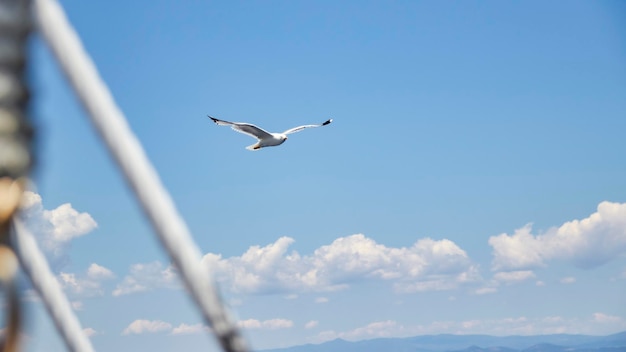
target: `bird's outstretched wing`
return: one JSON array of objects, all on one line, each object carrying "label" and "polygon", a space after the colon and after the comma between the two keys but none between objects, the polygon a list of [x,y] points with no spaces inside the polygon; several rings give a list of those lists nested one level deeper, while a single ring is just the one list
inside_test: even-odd
[{"label": "bird's outstretched wing", "polygon": [[207,117],[211,118],[217,125],[228,125],[232,127],[232,129],[238,132],[246,134],[256,138],[260,140],[260,139],[273,138],[273,136],[268,132],[254,125],[246,123],[235,122],[231,122],[223,120],[218,119],[210,116]]},{"label": "bird's outstretched wing", "polygon": [[308,128],[319,127],[327,125],[331,123],[332,121],[332,119],[330,119],[320,124],[314,125],[304,125],[292,128],[287,130],[282,133],[285,134],[285,135],[301,131],[302,130]]}]

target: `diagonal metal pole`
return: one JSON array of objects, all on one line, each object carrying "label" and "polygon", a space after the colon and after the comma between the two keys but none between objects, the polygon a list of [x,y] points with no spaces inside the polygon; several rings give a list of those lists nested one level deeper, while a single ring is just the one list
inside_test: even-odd
[{"label": "diagonal metal pole", "polygon": [[38,247],[34,236],[25,227],[20,220],[14,219],[13,224],[14,233],[12,238],[15,242],[15,247],[22,267],[30,279],[40,296],[69,351],[78,352],[93,352],[94,350],[90,340],[84,332],[81,325],[72,308],[68,299],[50,268],[44,255]]},{"label": "diagonal metal pole", "polygon": [[185,284],[219,341],[224,350],[231,352],[242,352],[248,350],[244,340],[222,302],[218,291],[211,281],[209,269],[201,264],[201,252],[193,240],[187,227],[137,139],[133,134],[107,87],[100,77],[95,66],[84,49],[78,36],[69,23],[62,9],[56,0],[34,0],[33,7],[35,21],[64,72],[89,115],[94,126],[100,134],[113,157],[123,172],[128,183],[134,192],[160,240],[178,269]]}]

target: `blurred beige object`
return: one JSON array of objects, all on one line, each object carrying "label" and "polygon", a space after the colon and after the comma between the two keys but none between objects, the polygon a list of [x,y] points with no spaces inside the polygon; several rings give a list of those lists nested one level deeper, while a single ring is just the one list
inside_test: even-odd
[{"label": "blurred beige object", "polygon": [[0,224],[4,226],[15,212],[19,206],[23,190],[22,182],[17,181],[8,177],[0,178]]}]

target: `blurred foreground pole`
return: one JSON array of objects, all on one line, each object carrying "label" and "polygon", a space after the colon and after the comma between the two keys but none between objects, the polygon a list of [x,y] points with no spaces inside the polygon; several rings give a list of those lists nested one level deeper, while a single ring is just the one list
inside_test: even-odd
[{"label": "blurred foreground pole", "polygon": [[77,34],[71,26],[58,2],[54,0],[33,0],[34,18],[39,30],[53,53],[89,116],[93,125],[99,133],[136,196],[144,212],[150,221],[161,243],[179,272],[181,278],[221,346],[226,352],[243,352],[247,350],[246,344],[238,328],[224,305],[217,289],[211,280],[209,269],[201,263],[201,252],[193,240],[186,224],[177,210],[169,194],[161,182],[158,174],[148,159],[139,141],[132,132],[124,115],[115,102],[108,88],[100,76],[95,65],[85,50]]},{"label": "blurred foreground pole", "polygon": [[0,0],[0,290],[4,290],[6,302],[5,329],[0,342],[0,349],[4,352],[13,352],[18,350],[21,318],[19,300],[15,280],[18,267],[18,263],[9,234],[11,220],[17,211],[28,173],[32,164],[31,143],[31,130],[27,115],[29,93],[25,83],[26,53],[26,44],[31,28],[29,0]]}]

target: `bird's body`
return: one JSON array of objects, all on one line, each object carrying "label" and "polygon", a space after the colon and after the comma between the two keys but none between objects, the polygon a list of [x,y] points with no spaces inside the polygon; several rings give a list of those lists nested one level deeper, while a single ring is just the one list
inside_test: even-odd
[{"label": "bird's body", "polygon": [[306,128],[319,127],[327,125],[331,123],[333,119],[330,119],[318,125],[305,125],[292,128],[281,133],[270,133],[254,125],[247,123],[225,121],[209,116],[217,125],[227,125],[232,127],[235,131],[249,135],[257,139],[258,142],[245,148],[249,150],[257,150],[266,147],[277,146],[283,144],[288,139],[287,135],[293,133],[300,131]]},{"label": "bird's body", "polygon": [[255,150],[259,149],[263,147],[277,146],[280,145],[285,142],[288,138],[287,136],[281,133],[269,133],[271,134],[271,138],[266,138],[260,139],[257,143],[257,144],[250,146],[246,148],[250,150]]}]

